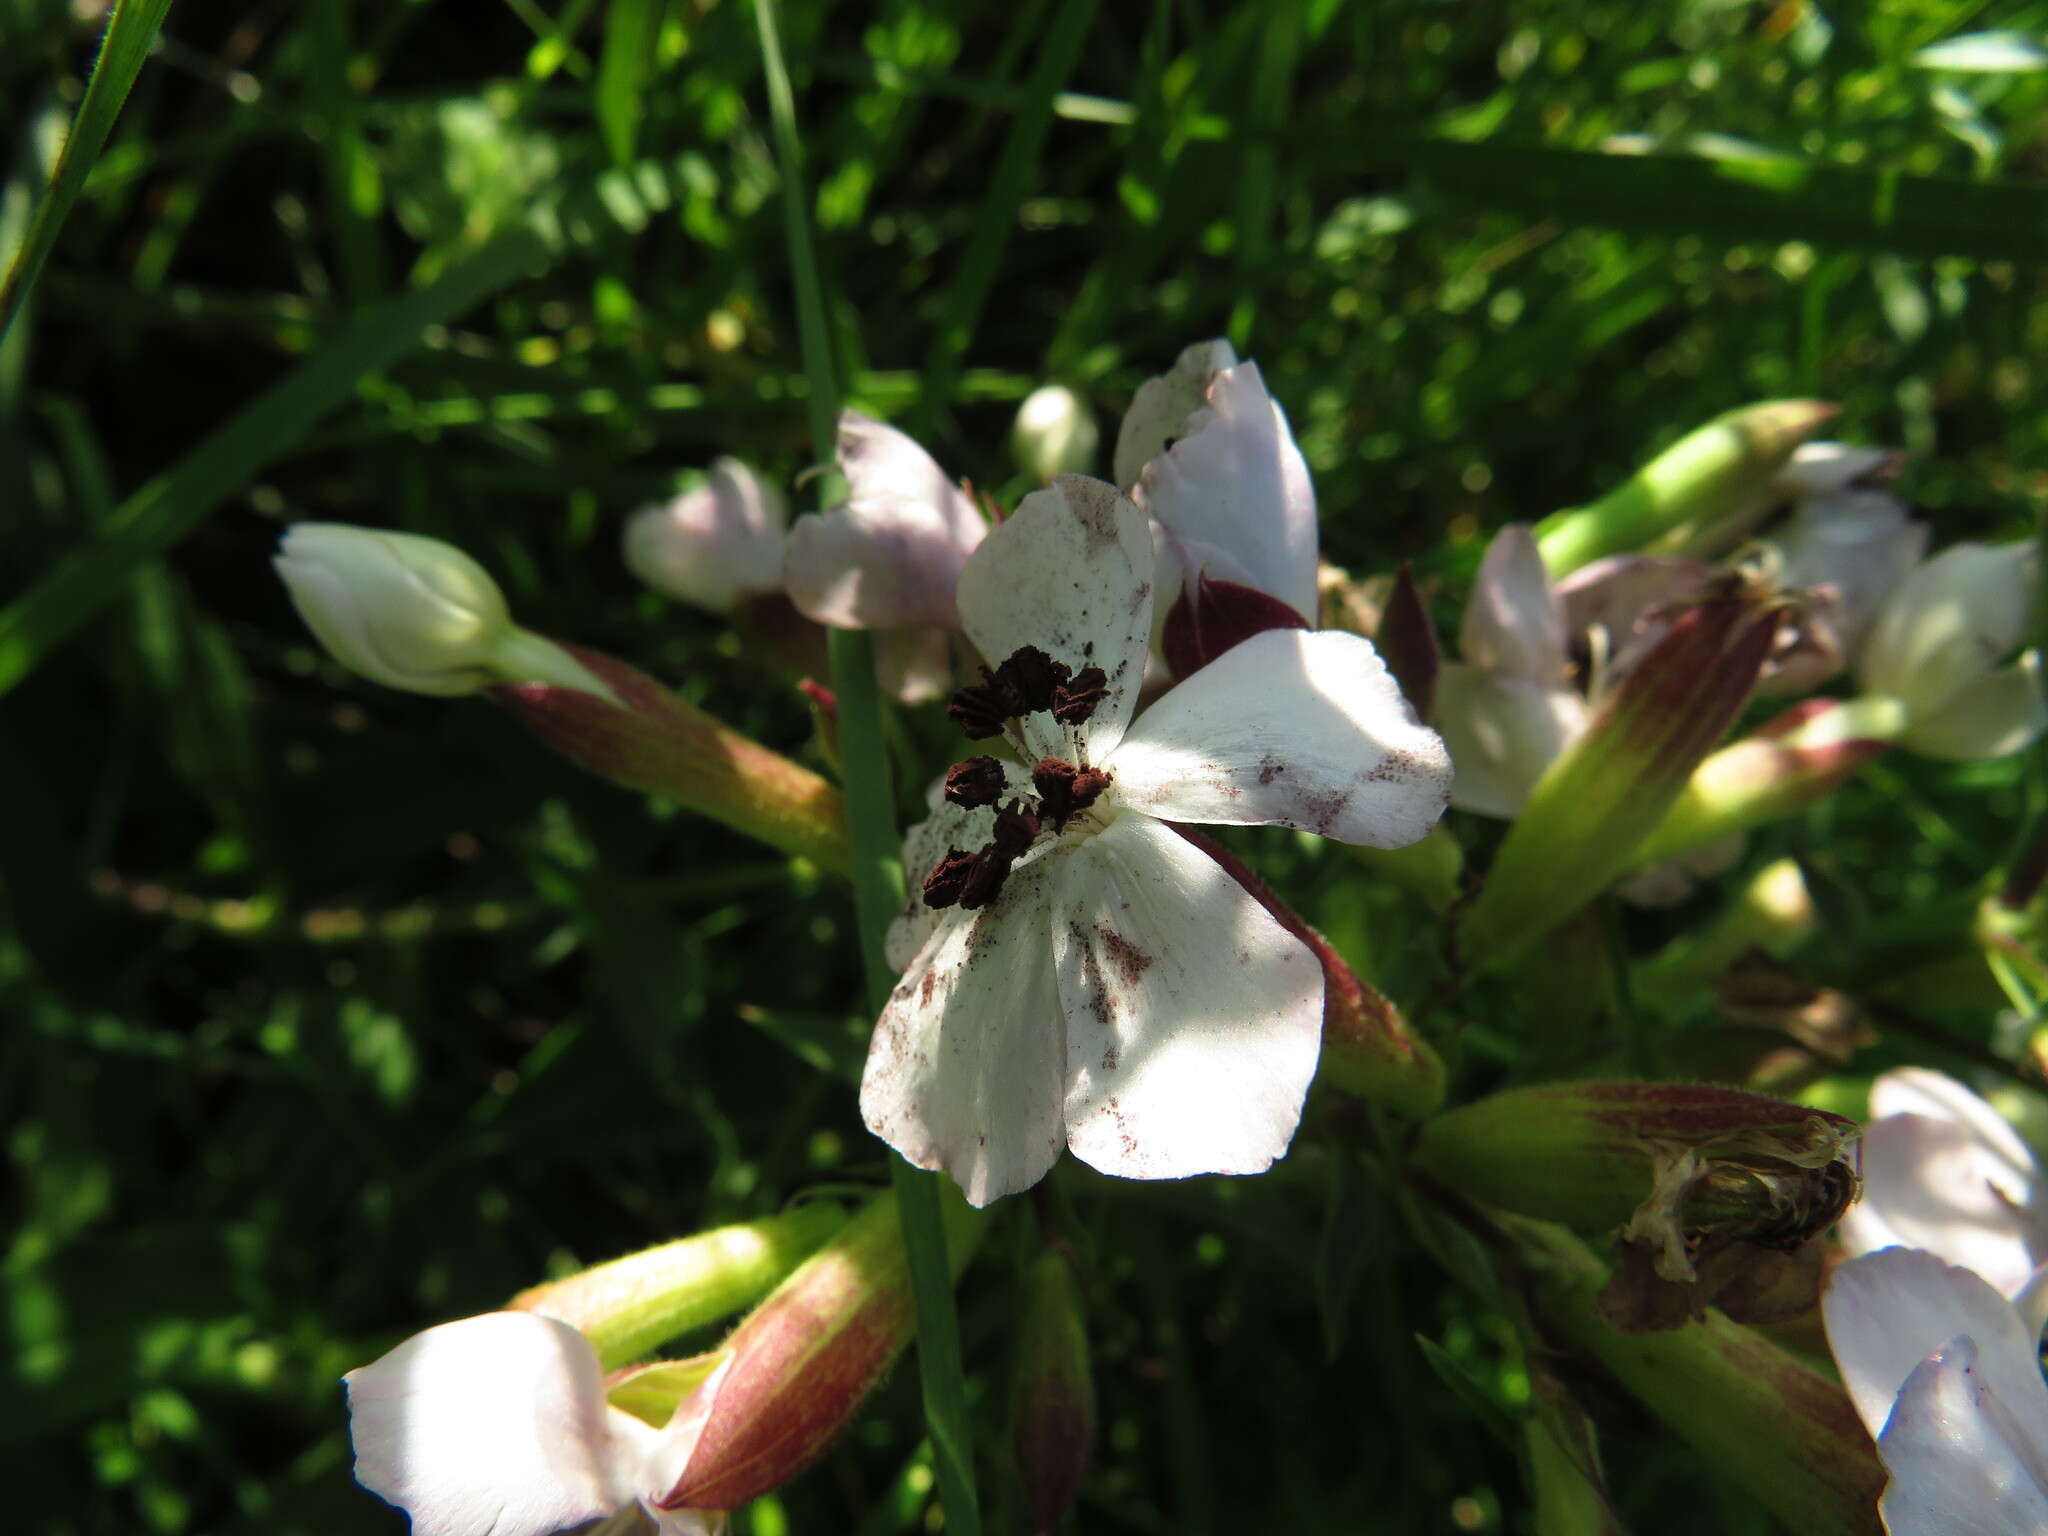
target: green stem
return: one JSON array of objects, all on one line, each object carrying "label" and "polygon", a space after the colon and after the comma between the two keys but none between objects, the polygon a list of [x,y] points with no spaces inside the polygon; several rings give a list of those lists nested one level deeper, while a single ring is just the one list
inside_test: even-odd
[{"label": "green stem", "polygon": [[[980,1524],[962,1360],[937,1178],[893,1157],[891,1163],[914,1298],[920,1374],[936,1476],[949,1530],[959,1536],[979,1536]],[[838,703],[857,921],[871,1010],[880,1011],[894,983],[883,940],[902,891],[873,643],[865,633],[837,630],[830,635],[830,658]],[[796,292],[799,332],[809,388],[807,404],[814,442],[821,453],[835,440],[839,394],[821,285],[810,231],[794,102],[779,39],[774,0],[755,0],[777,158],[780,163],[786,234]]]}]

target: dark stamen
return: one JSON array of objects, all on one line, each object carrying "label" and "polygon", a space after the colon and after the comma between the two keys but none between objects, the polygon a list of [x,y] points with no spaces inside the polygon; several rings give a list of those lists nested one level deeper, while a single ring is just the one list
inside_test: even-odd
[{"label": "dark stamen", "polygon": [[948,705],[947,715],[970,739],[979,740],[1002,735],[1007,721],[1015,716],[1014,702],[1006,690],[990,683],[965,687],[956,691]]},{"label": "dark stamen", "polygon": [[992,680],[995,686],[1008,692],[1017,704],[1016,714],[1023,715],[1052,709],[1058,691],[1071,677],[1071,670],[1037,647],[1025,646],[1017,650],[997,668]]},{"label": "dark stamen", "polygon": [[1032,773],[1033,784],[1039,795],[1041,813],[1057,828],[1063,828],[1067,821],[1093,804],[1110,782],[1110,776],[1102,770],[1084,765],[1079,767],[1057,758],[1047,757],[1034,766]]},{"label": "dark stamen", "polygon": [[1054,689],[1050,708],[1055,719],[1064,725],[1077,726],[1086,722],[1107,695],[1106,674],[1100,667],[1089,666]]},{"label": "dark stamen", "polygon": [[993,806],[1001,796],[1005,785],[1005,777],[1001,763],[993,757],[984,755],[967,759],[952,766],[947,773],[944,789],[944,799],[956,805],[970,809]]},{"label": "dark stamen", "polygon": [[922,888],[922,897],[928,907],[939,909],[959,902],[978,861],[978,856],[967,854],[956,848],[950,848],[927,875]]},{"label": "dark stamen", "polygon": [[993,840],[990,846],[997,854],[1007,859],[1013,859],[1022,855],[1036,838],[1040,827],[1040,819],[1025,808],[1020,801],[1012,801],[995,819]]},{"label": "dark stamen", "polygon": [[1012,861],[991,846],[976,856],[957,902],[964,909],[975,910],[983,907],[997,896],[1010,870]]}]

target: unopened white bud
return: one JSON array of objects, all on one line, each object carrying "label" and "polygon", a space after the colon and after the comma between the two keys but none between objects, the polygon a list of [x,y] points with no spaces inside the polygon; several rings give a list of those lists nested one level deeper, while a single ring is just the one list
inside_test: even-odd
[{"label": "unopened white bud", "polygon": [[502,683],[549,682],[610,696],[610,690],[557,645],[519,629],[512,621],[502,592],[485,569],[461,550],[432,538],[338,524],[302,523],[287,529],[273,562],[301,616],[325,649],[349,670],[387,687],[434,696],[460,696]]},{"label": "unopened white bud", "polygon": [[746,597],[781,591],[787,506],[780,492],[739,460],[728,457],[715,461],[706,483],[668,502],[641,509],[628,520],[623,534],[624,563],[641,582],[665,594],[716,613],[727,612]]},{"label": "unopened white bud", "polygon": [[1020,405],[1012,431],[1012,449],[1019,466],[1045,483],[1060,474],[1090,472],[1094,467],[1100,436],[1094,413],[1084,397],[1063,385],[1045,385],[1032,393]]}]

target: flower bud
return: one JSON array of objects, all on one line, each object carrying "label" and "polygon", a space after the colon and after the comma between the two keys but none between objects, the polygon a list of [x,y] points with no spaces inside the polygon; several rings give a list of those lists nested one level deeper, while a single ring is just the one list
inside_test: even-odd
[{"label": "flower bud", "polygon": [[2028,637],[2033,625],[2039,567],[2038,546],[2030,542],[2001,546],[1959,543],[1919,567],[1887,600],[1873,624],[1857,671],[1864,692],[1898,700],[1909,721],[1899,740],[1925,755],[1965,760],[2005,755],[2031,742],[2048,723],[2048,707],[2034,654],[2011,666],[1998,666]]},{"label": "flower bud", "polygon": [[640,509],[628,519],[622,535],[624,563],[640,581],[660,592],[715,613],[726,613],[747,596],[781,591],[784,535],[789,513],[781,493],[738,459],[727,457],[716,460],[705,483],[665,503]]},{"label": "flower bud", "polygon": [[1604,1267],[1579,1241],[1555,1227],[1517,1221],[1511,1226],[1523,1249],[1537,1326],[1548,1342],[1594,1358],[1706,1460],[1712,1470],[1771,1509],[1789,1530],[1820,1536],[1878,1536],[1877,1500],[1885,1478],[1854,1408],[1842,1387],[1749,1328],[1711,1311],[1699,1322],[1662,1332],[1621,1334],[1605,1324],[1598,1309],[1608,1279]]},{"label": "flower bud", "polygon": [[1101,435],[1092,409],[1084,398],[1066,386],[1053,384],[1038,388],[1023,401],[1014,420],[1011,440],[1012,452],[1020,468],[1042,482],[1050,482],[1057,474],[1089,474],[1093,469]]},{"label": "flower bud", "polygon": [[[732,1509],[785,1483],[817,1457],[841,1430],[914,1332],[913,1297],[896,1197],[882,1194],[779,1286],[721,1346],[731,1363],[723,1376],[702,1389],[711,1396],[703,1432],[664,1496],[654,1501],[662,1509]],[[965,1267],[987,1223],[950,1188],[942,1192],[948,1254],[955,1279]]]},{"label": "flower bud", "polygon": [[1769,598],[1745,592],[1709,600],[1677,617],[1669,631],[1609,694],[1583,732],[1570,743],[1529,793],[1466,919],[1463,941],[1468,958],[1508,955],[1542,935],[1634,864],[1641,840],[1660,822],[1706,754],[1732,723],[1750,694],[1775,638],[1779,609]]},{"label": "flower bud", "polygon": [[1833,405],[1811,399],[1762,402],[1733,410],[1700,427],[1654,458],[1619,488],[1585,507],[1555,513],[1538,524],[1537,536],[1544,563],[1555,579],[1605,556],[1636,551],[1706,554],[1733,541],[1780,497],[1779,478],[1799,445],[1838,411]]},{"label": "flower bud", "polygon": [[1842,1153],[1857,1131],[1853,1123],[1836,1115],[1729,1088],[1661,1083],[1575,1081],[1508,1090],[1444,1113],[1423,1125],[1412,1153],[1416,1165],[1467,1197],[1517,1214],[1602,1230],[1638,1218],[1653,1199],[1659,1235],[1675,1243],[1707,1231],[1804,1238],[1832,1223],[1854,1186]]},{"label": "flower bud", "polygon": [[539,681],[606,695],[606,688],[560,646],[518,628],[511,619],[502,591],[479,563],[451,545],[425,537],[338,524],[299,523],[286,530],[273,562],[306,626],[337,661],[359,675],[394,689],[435,696],[461,696],[501,683]]},{"label": "flower bud", "polygon": [[1092,1452],[1096,1430],[1096,1400],[1081,1300],[1070,1260],[1062,1251],[1047,1251],[1026,1275],[1026,1294],[1015,1340],[1016,1373],[1012,1395],[1012,1445],[1035,1532],[1052,1533],[1071,1507]]},{"label": "flower bud", "polygon": [[843,1210],[828,1202],[802,1205],[776,1216],[717,1229],[663,1244],[524,1291],[509,1303],[509,1309],[539,1313],[574,1327],[587,1338],[607,1370],[639,1356],[668,1339],[722,1317],[757,1299],[846,1221]]},{"label": "flower bud", "polygon": [[839,792],[816,773],[734,731],[635,668],[605,654],[579,647],[564,648],[606,690],[603,694],[541,682],[496,688],[492,696],[547,745],[590,771],[632,788],[663,795],[761,840],[842,874],[850,865],[843,805]]},{"label": "flower bud", "polygon": [[1432,714],[1437,684],[1443,665],[1440,645],[1409,561],[1404,561],[1396,572],[1385,607],[1372,638],[1417,717],[1427,721]]}]

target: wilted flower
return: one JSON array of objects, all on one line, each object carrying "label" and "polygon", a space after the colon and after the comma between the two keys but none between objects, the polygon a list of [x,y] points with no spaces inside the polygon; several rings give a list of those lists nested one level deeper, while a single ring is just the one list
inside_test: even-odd
[{"label": "wilted flower", "polygon": [[2001,665],[2032,633],[2039,566],[2038,546],[2028,542],[1999,546],[1965,543],[1950,547],[1918,567],[1894,591],[1876,616],[1857,671],[1863,692],[1896,700],[1904,709],[1905,725],[1897,740],[1909,749],[1934,757],[1967,760],[2003,756],[2031,742],[2048,723],[2048,696],[2044,696],[2037,651]]},{"label": "wilted flower", "polygon": [[459,549],[432,538],[338,524],[299,523],[286,530],[273,562],[303,620],[332,656],[349,669],[386,687],[435,696],[461,696],[499,684],[539,682],[580,689],[610,700],[610,690],[563,648],[512,623],[503,593],[483,567]]},{"label": "wilted flower", "polygon": [[1037,1182],[1065,1144],[1090,1165],[1127,1177],[1261,1171],[1287,1148],[1317,1059],[1324,1003],[1321,966],[1234,878],[1175,832],[1168,820],[1290,826],[1350,841],[1393,847],[1423,836],[1441,813],[1450,776],[1439,738],[1414,723],[1370,643],[1346,633],[1261,633],[1178,686],[1132,723],[1153,608],[1152,545],[1139,509],[1105,483],[1063,476],[994,531],[962,572],[959,603],[969,638],[1000,666],[954,698],[953,715],[973,737],[1001,741],[1009,757],[971,766],[906,842],[906,864],[922,886],[890,933],[890,958],[906,971],[877,1023],[860,1095],[867,1125],[917,1166],[944,1168],[978,1205]]},{"label": "wilted flower", "polygon": [[1063,473],[1086,473],[1094,464],[1100,436],[1094,413],[1085,398],[1064,385],[1048,384],[1030,393],[1021,404],[1012,427],[1012,450],[1020,466],[1043,482]]},{"label": "wilted flower", "polygon": [[788,509],[781,493],[738,459],[726,457],[715,460],[706,483],[665,503],[641,509],[628,520],[623,535],[624,562],[638,579],[656,590],[712,612],[726,613],[745,598],[780,592]]},{"label": "wilted flower", "polygon": [[1895,1246],[1923,1249],[1973,1271],[2005,1295],[2016,1296],[2048,1258],[2048,1191],[2032,1151],[1993,1107],[1956,1080],[1925,1068],[1907,1067],[1884,1073],[1873,1085],[1863,1148],[1864,1198],[1843,1217],[1840,1236],[1852,1256]]},{"label": "wilted flower", "polygon": [[828,512],[800,517],[790,530],[784,564],[787,593],[800,612],[826,626],[849,629],[958,628],[955,587],[964,563],[986,533],[986,520],[965,493],[912,438],[861,413],[846,410],[839,419],[837,459],[848,486],[845,504]]},{"label": "wilted flower", "polygon": [[1933,1252],[1889,1247],[1842,1265],[1832,1274],[1822,1301],[1828,1338],[1843,1380],[1891,1478],[1879,1505],[1890,1536],[2035,1536],[2048,1527],[2048,1384],[2043,1381],[2039,1350],[2042,1315],[2037,1295],[2016,1305],[1971,1269],[1947,1264]]}]

